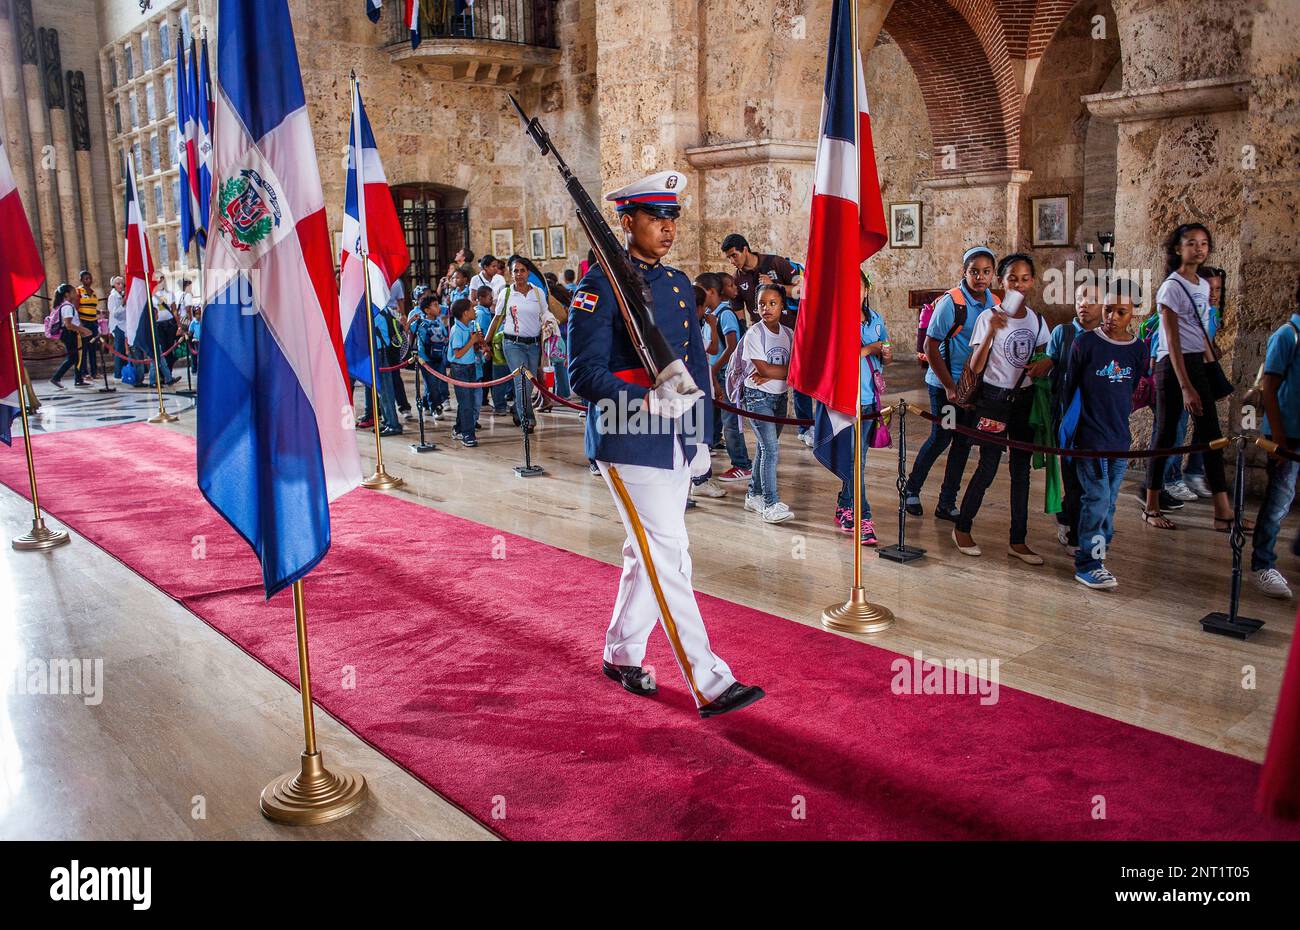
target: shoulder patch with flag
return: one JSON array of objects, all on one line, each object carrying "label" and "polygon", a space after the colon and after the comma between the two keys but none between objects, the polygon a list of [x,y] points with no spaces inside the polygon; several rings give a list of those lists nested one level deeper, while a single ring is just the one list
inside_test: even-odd
[{"label": "shoulder patch with flag", "polygon": [[580,309],[589,312],[593,312],[597,305],[598,301],[598,294],[588,291],[579,291],[574,297],[572,305],[574,309]]}]

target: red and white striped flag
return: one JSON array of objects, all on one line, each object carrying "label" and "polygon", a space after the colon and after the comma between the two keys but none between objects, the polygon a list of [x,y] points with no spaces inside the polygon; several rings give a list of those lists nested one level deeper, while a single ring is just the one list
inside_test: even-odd
[{"label": "red and white striped flag", "polygon": [[405,20],[410,31],[410,38],[412,50],[420,46],[421,38],[419,24],[419,0],[405,0]]},{"label": "red and white striped flag", "polygon": [[147,309],[154,269],[140,207],[132,157],[128,153],[126,168],[125,215],[126,223],[124,254],[125,258],[124,276],[125,280],[124,303],[126,322],[124,330],[132,346],[152,357],[154,352],[151,322]]}]

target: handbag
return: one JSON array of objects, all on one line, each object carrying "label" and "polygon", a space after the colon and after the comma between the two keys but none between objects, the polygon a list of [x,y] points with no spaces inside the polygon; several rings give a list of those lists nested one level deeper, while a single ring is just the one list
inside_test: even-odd
[{"label": "handbag", "polygon": [[1211,360],[1204,365],[1209,384],[1212,398],[1216,401],[1227,398],[1234,393],[1235,387],[1225,373],[1219,360],[1219,353],[1213,339],[1209,335],[1204,323],[1196,309],[1192,292],[1176,273],[1170,275],[1167,280],[1175,280],[1183,289],[1192,307],[1192,313],[1201,329],[1212,356]]},{"label": "handbag", "polygon": [[130,362],[125,362],[122,367],[119,380],[124,384],[135,386],[139,380],[137,370],[134,364]]},{"label": "handbag", "polygon": [[[874,426],[869,441],[869,448],[882,448],[889,447],[892,443],[892,437],[889,427],[889,418],[886,416],[874,421]],[[875,408],[880,409],[886,387],[885,379],[882,366],[874,365],[870,356],[868,358],[868,365],[871,370],[871,375],[876,401]]]}]

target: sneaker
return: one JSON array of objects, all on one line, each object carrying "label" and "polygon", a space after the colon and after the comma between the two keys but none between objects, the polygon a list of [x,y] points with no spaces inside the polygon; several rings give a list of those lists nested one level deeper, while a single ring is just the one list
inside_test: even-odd
[{"label": "sneaker", "polygon": [[1057,535],[1058,543],[1063,546],[1069,548],[1069,527],[1059,524],[1057,526]]},{"label": "sneaker", "polygon": [[1164,491],[1176,499],[1184,502],[1198,499],[1198,495],[1193,491],[1181,480],[1165,485]]},{"label": "sneaker", "polygon": [[807,448],[812,448],[813,444],[813,436],[811,430],[809,430],[799,434],[798,438]]},{"label": "sneaker", "polygon": [[748,511],[763,514],[765,507],[762,497],[757,495],[747,495],[745,499],[744,508]]},{"label": "sneaker", "polygon": [[591,475],[599,477],[601,473],[598,466],[594,461],[589,464],[589,472]]},{"label": "sneaker", "polygon": [[59,390],[63,389],[62,383],[58,380],[52,378],[49,379],[49,383]]},{"label": "sneaker", "polygon": [[861,524],[860,531],[860,544],[867,546],[876,546],[878,542],[874,527],[873,521],[869,519],[864,519]]},{"label": "sneaker", "polygon": [[451,437],[453,441],[458,441],[464,438],[461,433],[457,431],[453,430]]},{"label": "sneaker", "polygon": [[1118,583],[1114,576],[1104,566],[1087,572],[1076,572],[1074,578],[1080,583],[1087,587],[1094,589],[1112,589],[1117,587]]},{"label": "sneaker", "polygon": [[355,426],[357,430],[365,430],[372,429],[374,425],[374,420],[357,420]]},{"label": "sneaker", "polygon": [[851,533],[853,525],[853,512],[851,508],[837,507],[835,514],[834,521],[838,529],[845,533]]},{"label": "sneaker", "polygon": [[[1166,491],[1162,489],[1159,498],[1159,508],[1161,511],[1182,509],[1184,506],[1184,502],[1172,496]],[[1142,506],[1145,510],[1147,498],[1145,489],[1140,488],[1133,496]]]},{"label": "sneaker", "polygon": [[1251,574],[1257,588],[1266,596],[1279,599],[1289,599],[1293,596],[1285,577],[1276,569],[1267,569],[1259,571],[1253,571]]},{"label": "sneaker", "polygon": [[476,447],[478,444],[476,439],[472,437],[464,438],[460,440],[463,446],[471,448]]},{"label": "sneaker", "polygon": [[1185,474],[1183,482],[1187,488],[1201,498],[1211,498],[1213,494],[1204,476],[1202,475],[1189,475]]},{"label": "sneaker", "polygon": [[764,521],[772,524],[781,523],[793,519],[795,515],[790,510],[787,505],[779,501],[778,502],[762,510],[762,516]]},{"label": "sneaker", "polygon": [[750,469],[733,466],[725,471],[719,476],[718,480],[726,482],[733,481],[749,480],[752,476],[752,470]]},{"label": "sneaker", "polygon": [[919,496],[915,495],[907,495],[905,502],[905,509],[906,513],[912,516],[919,516],[923,515],[923,508],[921,504]]},{"label": "sneaker", "polygon": [[697,502],[692,499],[688,497],[685,507],[687,511],[697,508],[698,506]]},{"label": "sneaker", "polygon": [[711,478],[700,484],[692,486],[692,494],[710,498],[723,498],[726,494],[726,490],[715,480]]}]

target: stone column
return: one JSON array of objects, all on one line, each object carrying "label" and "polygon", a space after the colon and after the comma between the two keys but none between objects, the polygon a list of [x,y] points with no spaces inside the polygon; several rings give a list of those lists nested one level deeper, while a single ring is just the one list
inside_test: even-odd
[{"label": "stone column", "polygon": [[[602,191],[591,191],[594,197],[656,171],[676,169],[688,178],[677,242],[667,261],[693,275],[700,267],[700,172],[689,165],[685,151],[699,140],[699,72],[698,5],[692,0],[609,0],[596,23],[598,108],[601,128],[600,157]],[[616,227],[612,210],[607,210],[607,219]]]},{"label": "stone column", "polygon": [[75,283],[79,271],[86,266],[73,163],[73,156],[66,110],[66,97],[57,30],[41,28],[38,32],[41,50],[41,68],[54,152],[55,179],[67,281]]},{"label": "stone column", "polygon": [[100,266],[101,258],[98,229],[96,221],[91,152],[91,136],[85,88],[85,77],[83,72],[67,71],[69,106],[68,110],[73,149],[75,157],[86,262],[85,267],[92,271],[97,285],[107,288]]},{"label": "stone column", "polygon": [[32,19],[31,0],[13,0],[14,19],[26,106],[39,226],[38,246],[41,250],[47,277],[46,285],[50,294],[64,280],[65,264],[54,177],[49,162],[50,137],[48,111],[42,93],[43,85],[38,67],[38,42]]},{"label": "stone column", "polygon": [[[41,241],[34,172],[34,161],[26,116],[26,104],[21,86],[21,69],[11,14],[11,0],[0,0],[0,107],[4,115],[3,128],[6,147],[17,188],[36,241]],[[31,305],[20,309],[20,319],[30,319],[35,314],[42,316],[34,300]]]}]

